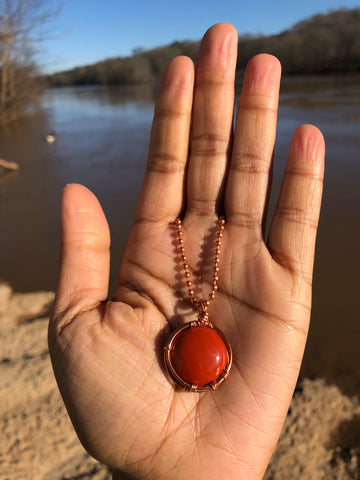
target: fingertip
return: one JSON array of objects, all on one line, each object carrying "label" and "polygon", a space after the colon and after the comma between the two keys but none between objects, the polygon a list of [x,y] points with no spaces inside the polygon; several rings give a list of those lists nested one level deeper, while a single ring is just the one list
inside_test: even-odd
[{"label": "fingertip", "polygon": [[91,212],[91,216],[98,216],[102,218],[104,217],[103,211],[99,201],[94,193],[85,186],[81,184],[71,183],[65,186],[63,190],[62,201],[62,215],[64,221],[64,216],[71,216],[75,215],[79,219],[79,213]]},{"label": "fingertip", "polygon": [[69,183],[63,188],[62,197],[62,209],[70,208],[74,208],[78,203],[82,203],[84,197],[88,196],[89,197],[93,196],[92,192],[83,185],[75,183]]},{"label": "fingertip", "polygon": [[325,153],[325,141],[322,132],[315,125],[305,124],[298,127],[294,133],[292,141],[292,148],[296,150],[297,155],[300,160],[308,161],[312,161],[314,163],[319,163],[323,160]]},{"label": "fingertip", "polygon": [[67,183],[63,189],[63,196],[70,196],[74,197],[74,200],[78,199],[80,202],[84,197],[89,198],[96,198],[92,191],[90,190],[85,186],[81,184],[75,183]]},{"label": "fingertip", "polygon": [[231,24],[227,22],[220,22],[213,25],[208,29],[204,35],[204,39],[210,36],[216,35],[216,36],[220,34],[224,37],[228,37],[231,42],[234,38],[238,39],[238,33],[235,27]]},{"label": "fingertip", "polygon": [[253,95],[270,97],[275,96],[277,97],[279,93],[281,74],[281,63],[275,56],[262,53],[251,58],[247,64],[242,92],[242,96],[246,95],[251,97]]},{"label": "fingertip", "polygon": [[249,60],[248,65],[249,68],[253,68],[260,64],[265,64],[266,65],[273,70],[279,72],[277,73],[281,73],[281,63],[279,59],[275,56],[271,54],[264,53],[260,53],[260,54],[255,55]]},{"label": "fingertip", "polygon": [[186,56],[182,55],[176,57],[170,61],[165,70],[162,77],[159,88],[159,93],[170,88],[174,88],[178,89],[178,87],[186,89],[192,88],[194,75],[194,65],[192,60]]},{"label": "fingertip", "polygon": [[189,57],[185,55],[179,55],[174,58],[174,59],[170,61],[169,65],[173,64],[174,65],[178,65],[190,68],[191,67],[193,67],[193,60]]},{"label": "fingertip", "polygon": [[238,34],[234,26],[228,23],[218,23],[209,28],[203,37],[201,42],[197,65],[197,73],[204,68],[206,70],[214,67],[219,68],[221,65],[224,70],[235,68],[237,58]]}]

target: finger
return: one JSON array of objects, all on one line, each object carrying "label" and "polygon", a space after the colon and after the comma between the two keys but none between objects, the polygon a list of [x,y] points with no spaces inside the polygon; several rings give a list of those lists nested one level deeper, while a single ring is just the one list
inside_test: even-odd
[{"label": "finger", "polygon": [[234,225],[246,228],[260,237],[262,236],[262,226],[268,190],[270,172],[275,141],[278,101],[281,71],[281,65],[275,57],[265,54],[261,54],[252,58],[247,66],[237,115],[232,155],[229,172],[225,202],[226,218]]},{"label": "finger", "polygon": [[303,277],[310,283],[312,275],[315,244],[322,195],[325,147],[322,134],[317,128],[310,125],[303,125],[297,129],[292,140],[289,157],[283,181],[280,195],[269,234],[268,247],[273,257],[278,263]]},{"label": "finger", "polygon": [[147,167],[136,214],[136,222],[164,220],[166,224],[178,215],[183,203],[185,169],[188,156],[190,124],[193,94],[194,69],[192,61],[186,57],[177,57],[169,65],[164,74],[160,85],[156,102],[150,142]]},{"label": "finger", "polygon": [[70,184],[64,188],[62,203],[62,215],[61,262],[59,279],[54,311],[54,321],[60,323],[69,320],[82,311],[91,309],[100,302],[107,299],[108,291],[110,256],[110,235],[108,226],[105,216],[97,199],[86,187],[76,184]]},{"label": "finger", "polygon": [[237,33],[235,28],[228,24],[218,24],[208,30],[202,41],[196,68],[191,149],[188,174],[187,212],[191,212],[202,215],[213,214],[219,205],[232,135],[234,100],[234,83],[237,54]]}]

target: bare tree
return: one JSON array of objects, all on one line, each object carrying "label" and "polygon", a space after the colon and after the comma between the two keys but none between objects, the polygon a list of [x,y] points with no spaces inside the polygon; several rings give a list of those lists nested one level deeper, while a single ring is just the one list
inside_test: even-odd
[{"label": "bare tree", "polygon": [[33,89],[33,78],[37,71],[33,60],[36,45],[49,35],[51,23],[57,18],[60,6],[58,2],[47,0],[0,0],[0,120],[5,121],[14,118],[30,98],[30,93]]}]

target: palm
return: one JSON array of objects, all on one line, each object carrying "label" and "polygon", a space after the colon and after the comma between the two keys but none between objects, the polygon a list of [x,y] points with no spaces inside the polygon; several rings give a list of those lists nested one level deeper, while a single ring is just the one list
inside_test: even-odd
[{"label": "palm", "polygon": [[[193,472],[200,478],[261,478],[277,440],[296,380],[305,343],[311,298],[311,280],[313,245],[321,193],[320,182],[322,163],[308,161],[323,154],[320,134],[309,126],[298,132],[294,142],[302,146],[302,163],[295,166],[301,155],[293,146],[288,165],[288,174],[266,247],[261,229],[274,138],[277,96],[265,95],[266,87],[251,96],[246,93],[246,79],[233,144],[231,140],[231,97],[219,121],[228,133],[227,146],[221,145],[210,131],[206,136],[199,126],[193,125],[193,148],[187,175],[187,207],[184,221],[186,250],[190,266],[201,281],[196,287],[198,296],[207,296],[210,278],[207,247],[203,242],[216,218],[215,210],[224,208],[228,221],[224,235],[220,271],[219,290],[209,309],[211,320],[230,338],[235,360],[229,379],[218,390],[200,394],[178,391],[166,376],[162,360],[162,348],[172,328],[195,316],[186,297],[180,262],[176,255],[175,232],[172,222],[184,206],[183,189],[185,167],[170,168],[162,162],[171,160],[175,148],[186,155],[192,94],[187,93],[190,75],[189,64],[178,58],[168,69],[158,98],[150,148],[148,171],[113,302],[99,303],[106,296],[108,267],[108,233],[100,235],[106,223],[96,199],[84,187],[70,186],[64,196],[64,232],[63,265],[50,340],[54,368],[67,407],[80,438],[91,453],[104,462],[137,478],[185,478]],[[226,67],[234,71],[234,33],[228,25],[219,25],[204,40],[200,57],[198,78],[218,74],[222,65],[209,69],[209,44],[219,44],[232,35],[232,57]],[[206,148],[210,156],[223,158],[208,166],[214,185],[196,190],[193,185],[201,183],[204,172],[191,158],[206,157]],[[247,133],[256,138],[246,146],[242,140],[243,123],[251,121],[251,109],[256,109],[259,134]],[[171,102],[170,87],[171,68],[176,73],[188,71]],[[253,157],[261,166],[253,164],[240,149],[256,147],[260,144],[263,159],[255,151]],[[167,137],[172,122],[181,139],[162,140],[162,134]],[[258,74],[275,59],[258,57]],[[196,104],[211,86],[201,94],[200,81],[195,94],[194,120],[196,124]],[[232,168],[225,174],[226,164],[232,147]],[[82,211],[90,212],[90,218],[78,223]],[[239,193],[239,182],[244,189],[246,182],[254,189]],[[88,252],[79,260],[79,251],[90,245]],[[260,135],[265,125],[270,130],[260,142]],[[94,269],[83,268],[84,257]],[[303,147],[312,139],[312,149]],[[287,190],[295,189],[292,198]],[[249,98],[254,103],[247,109]]]}]

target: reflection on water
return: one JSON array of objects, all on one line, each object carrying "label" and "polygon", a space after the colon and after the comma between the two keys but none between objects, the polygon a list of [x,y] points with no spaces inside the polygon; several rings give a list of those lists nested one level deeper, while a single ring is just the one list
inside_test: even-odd
[{"label": "reflection on water", "polygon": [[[146,160],[147,147],[153,112],[154,92],[152,88],[112,89],[82,87],[77,89],[69,88],[48,91],[44,99],[45,112],[16,126],[13,130],[0,133],[0,155],[18,162],[21,166],[20,174],[8,176],[0,181],[0,210],[1,230],[7,234],[0,237],[1,275],[19,290],[55,289],[57,275],[60,201],[62,188],[69,182],[77,182],[85,184],[97,194],[109,220],[112,231],[112,254],[115,267],[112,273],[112,284],[114,282],[132,220]],[[45,141],[45,136],[50,131],[56,133],[57,142],[49,146]]]},{"label": "reflection on water", "polygon": [[[114,286],[133,217],[144,170],[153,111],[154,89],[150,87],[114,88],[83,87],[50,90],[44,98],[45,111],[25,120],[11,130],[0,132],[0,156],[20,163],[21,171],[0,179],[0,275],[19,290],[55,289],[58,261],[60,202],[62,186],[70,182],[79,182],[88,186],[99,197],[111,226],[112,240],[112,260],[111,283]],[[358,240],[360,232],[359,214],[360,196],[360,78],[351,76],[335,77],[293,78],[283,80],[280,103],[274,174],[274,194],[271,200],[271,212],[285,164],[292,133],[301,123],[313,123],[323,131],[327,143],[326,178],[316,260],[312,324],[303,370],[307,375],[324,375],[346,388],[360,392],[360,373],[358,369],[360,353],[358,346],[360,337],[358,273],[360,269]],[[58,142],[49,146],[44,139],[50,130],[56,133]]]}]

